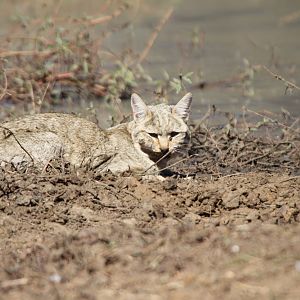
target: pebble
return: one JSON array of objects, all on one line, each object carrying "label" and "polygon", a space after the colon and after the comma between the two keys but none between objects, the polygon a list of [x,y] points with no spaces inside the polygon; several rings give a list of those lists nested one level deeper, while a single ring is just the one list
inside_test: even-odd
[{"label": "pebble", "polygon": [[239,253],[240,251],[240,246],[238,245],[233,245],[231,248],[231,252],[235,253]]},{"label": "pebble", "polygon": [[62,277],[58,274],[56,273],[51,275],[47,278],[50,280],[50,281],[56,283],[60,283],[62,281]]}]

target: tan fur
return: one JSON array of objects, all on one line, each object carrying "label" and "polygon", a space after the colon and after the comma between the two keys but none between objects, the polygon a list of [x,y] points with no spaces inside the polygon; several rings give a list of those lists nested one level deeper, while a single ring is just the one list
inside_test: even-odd
[{"label": "tan fur", "polygon": [[[50,159],[60,158],[76,167],[84,167],[94,169],[100,172],[110,171],[114,173],[121,173],[126,171],[141,172],[158,172],[160,167],[165,166],[169,158],[188,143],[190,135],[186,121],[191,102],[191,94],[187,94],[175,107],[164,104],[153,106],[147,106],[138,95],[132,94],[132,105],[134,117],[133,121],[104,130],[100,129],[97,125],[84,119],[69,114],[53,113],[38,114],[31,116],[27,116],[18,120],[6,122],[0,125],[0,164],[12,163],[18,167],[32,163],[42,168],[49,163]],[[155,162],[164,156],[168,151],[172,153],[155,166]]]}]

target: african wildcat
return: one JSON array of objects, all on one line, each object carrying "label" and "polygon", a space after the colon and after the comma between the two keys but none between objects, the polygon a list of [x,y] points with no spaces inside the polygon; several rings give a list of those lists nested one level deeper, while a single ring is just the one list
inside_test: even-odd
[{"label": "african wildcat", "polygon": [[138,172],[158,172],[160,167],[165,166],[170,156],[188,144],[190,137],[190,132],[186,124],[192,100],[192,94],[188,93],[174,106],[163,104],[148,107],[136,93],[131,96],[131,103],[133,114],[133,121],[115,126],[106,130],[102,130],[94,123],[72,115],[59,113],[46,113],[29,116],[13,121],[5,122],[0,125],[0,159],[1,165],[10,162],[17,166],[32,163],[41,167],[46,166],[52,158],[60,158],[74,166],[91,168],[101,172],[109,170],[114,173],[119,173],[127,171]]}]

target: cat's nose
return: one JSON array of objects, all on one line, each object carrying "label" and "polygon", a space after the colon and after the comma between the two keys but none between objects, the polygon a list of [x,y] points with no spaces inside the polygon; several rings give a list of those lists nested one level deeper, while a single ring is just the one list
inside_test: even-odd
[{"label": "cat's nose", "polygon": [[169,141],[168,137],[164,136],[159,136],[159,143],[161,151],[164,151],[169,150]]}]

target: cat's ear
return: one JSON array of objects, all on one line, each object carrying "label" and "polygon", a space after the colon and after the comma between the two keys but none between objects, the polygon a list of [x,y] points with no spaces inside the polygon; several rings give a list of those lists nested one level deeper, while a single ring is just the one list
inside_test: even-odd
[{"label": "cat's ear", "polygon": [[133,93],[131,97],[131,104],[134,120],[137,120],[143,118],[147,115],[148,110],[147,106],[141,98],[140,96],[134,93]]},{"label": "cat's ear", "polygon": [[173,113],[185,120],[187,120],[189,116],[191,104],[192,102],[192,93],[187,93],[173,108]]}]

